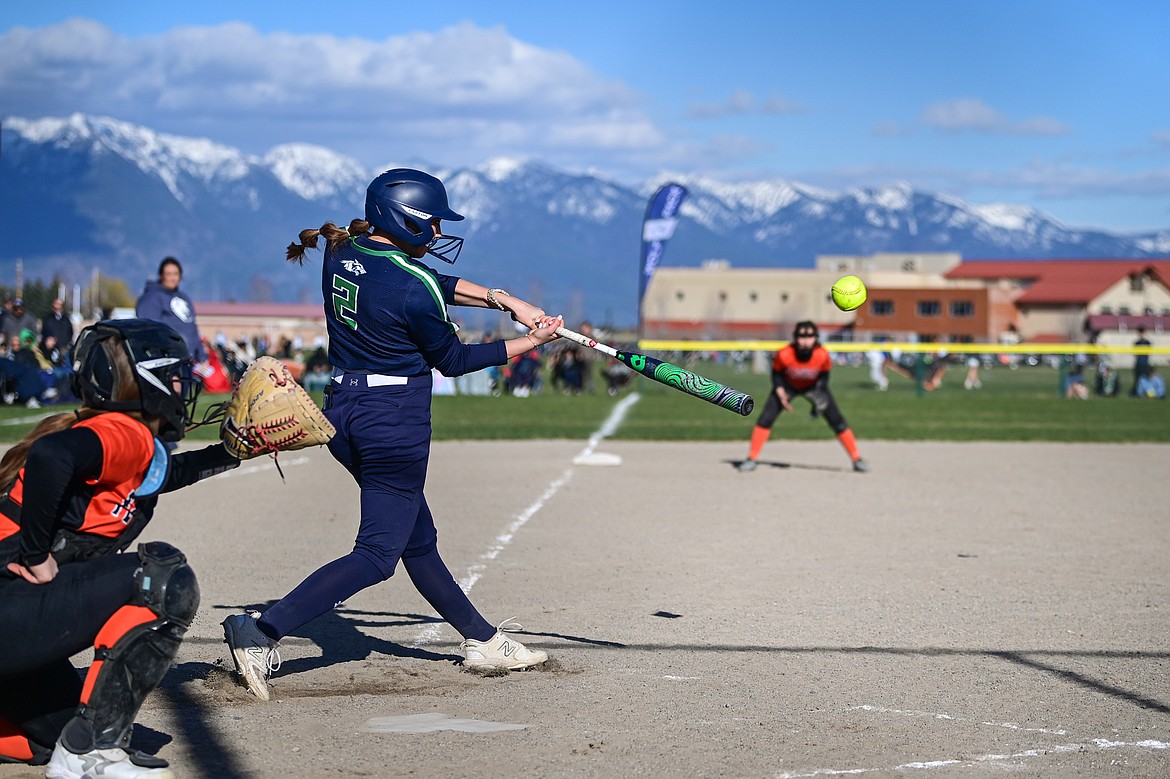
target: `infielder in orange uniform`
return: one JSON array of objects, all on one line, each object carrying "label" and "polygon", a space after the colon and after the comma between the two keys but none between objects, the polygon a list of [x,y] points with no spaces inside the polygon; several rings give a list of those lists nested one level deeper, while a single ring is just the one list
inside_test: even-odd
[{"label": "infielder in orange uniform", "polygon": [[813,416],[823,416],[850,457],[855,471],[868,471],[868,465],[860,456],[854,436],[827,386],[832,365],[829,353],[819,342],[817,326],[812,321],[802,321],[796,325],[791,343],[778,351],[774,359],[772,373],[773,392],[769,396],[753,430],[748,458],[739,464],[739,471],[751,471],[756,468],[759,455],[768,439],[773,425],[782,411],[793,411],[791,400],[797,396],[805,396],[811,404]]}]

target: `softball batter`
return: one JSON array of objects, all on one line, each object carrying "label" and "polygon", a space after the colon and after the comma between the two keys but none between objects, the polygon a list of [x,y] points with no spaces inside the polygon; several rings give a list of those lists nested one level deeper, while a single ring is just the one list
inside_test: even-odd
[{"label": "softball batter", "polygon": [[[223,624],[236,669],[252,693],[267,701],[269,675],[279,665],[278,640],[359,592],[391,577],[400,558],[417,591],[465,638],[461,645],[465,666],[517,670],[546,662],[546,653],[529,649],[505,632],[511,623],[493,627],[473,606],[438,555],[434,522],[423,492],[430,447],[431,368],[450,378],[500,364],[556,338],[555,331],[564,321],[500,289],[490,289],[436,271],[420,262],[428,253],[453,264],[464,239],[442,234],[440,222],[464,219],[450,208],[445,188],[437,178],[415,169],[392,169],[375,178],[367,188],[364,220],[354,220],[346,230],[331,223],[302,232],[288,250],[289,260],[302,262],[306,250],[325,237],[322,284],[333,374],[324,410],[338,432],[329,445],[330,452],[353,476],[361,491],[361,519],[353,551],[321,567],[266,612],[232,615]],[[512,340],[475,344],[461,344],[446,308],[451,304],[503,310],[532,331]]]}]

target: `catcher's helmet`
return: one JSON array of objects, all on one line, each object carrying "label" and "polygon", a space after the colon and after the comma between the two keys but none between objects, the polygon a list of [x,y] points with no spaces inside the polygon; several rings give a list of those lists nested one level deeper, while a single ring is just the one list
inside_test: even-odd
[{"label": "catcher's helmet", "polygon": [[[161,323],[139,319],[101,321],[84,329],[79,336],[73,351],[71,389],[86,407],[111,411],[138,411],[160,419],[159,438],[165,441],[180,441],[192,419],[201,383],[193,374],[191,356],[182,338],[170,327]],[[129,371],[118,369],[117,349],[124,350]]]},{"label": "catcher's helmet", "polygon": [[[801,321],[795,325],[792,338],[792,343],[798,359],[803,362],[808,361],[817,345],[819,345],[819,332],[815,323],[811,321]],[[801,348],[797,339],[803,336],[811,336],[815,339],[812,347]]]},{"label": "catcher's helmet", "polygon": [[454,236],[446,236],[436,239],[431,226],[434,220],[461,221],[464,217],[449,208],[446,190],[439,179],[418,170],[398,168],[385,171],[368,185],[365,206],[365,217],[368,222],[411,247],[427,246],[427,252],[449,263],[454,263],[462,248],[463,238]]}]

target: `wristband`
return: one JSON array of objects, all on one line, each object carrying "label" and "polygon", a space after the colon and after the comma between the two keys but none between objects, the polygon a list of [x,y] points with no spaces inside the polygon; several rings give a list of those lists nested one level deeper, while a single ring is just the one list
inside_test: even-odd
[{"label": "wristband", "polygon": [[509,294],[506,290],[495,288],[491,288],[486,292],[485,301],[491,306],[501,311],[508,310],[495,297],[496,293],[508,295]]}]

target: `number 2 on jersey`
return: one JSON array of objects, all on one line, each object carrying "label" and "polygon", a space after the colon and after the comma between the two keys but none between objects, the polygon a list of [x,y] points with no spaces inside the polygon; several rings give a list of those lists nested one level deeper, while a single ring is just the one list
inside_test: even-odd
[{"label": "number 2 on jersey", "polygon": [[357,310],[357,298],[359,290],[358,285],[336,274],[333,278],[333,285],[334,293],[332,297],[333,307],[336,318],[356,331],[359,327],[355,317]]}]

